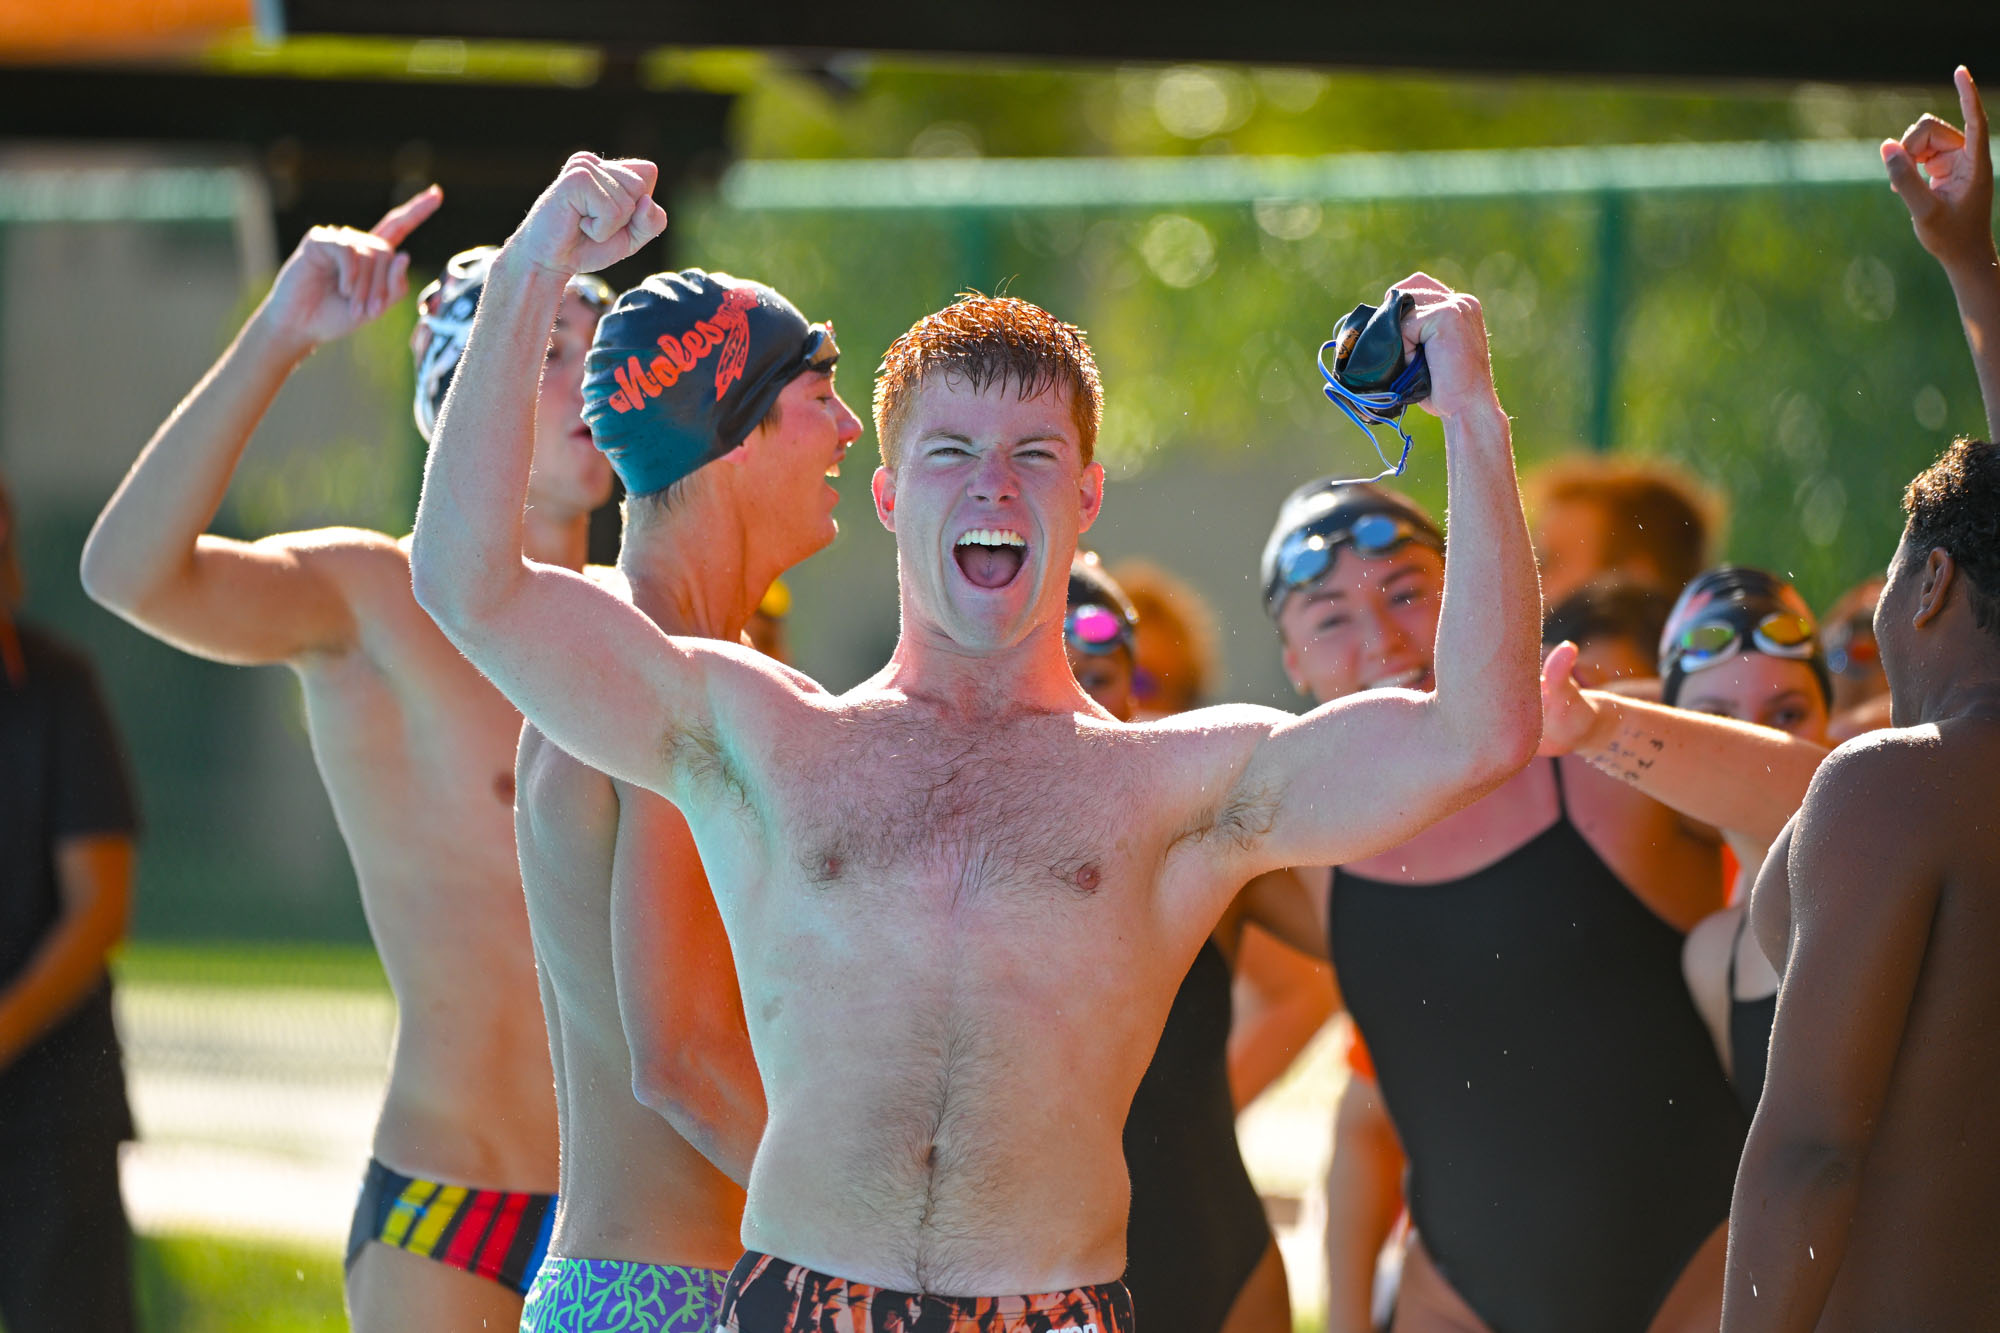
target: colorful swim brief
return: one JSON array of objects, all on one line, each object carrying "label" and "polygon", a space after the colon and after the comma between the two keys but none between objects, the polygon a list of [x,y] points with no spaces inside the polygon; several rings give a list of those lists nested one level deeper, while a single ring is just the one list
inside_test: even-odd
[{"label": "colorful swim brief", "polygon": [[519,1294],[525,1294],[546,1253],[555,1214],[555,1195],[476,1189],[407,1177],[371,1159],[351,1226],[344,1262],[350,1270],[367,1243],[374,1241],[495,1281]]},{"label": "colorful swim brief", "polygon": [[527,1296],[519,1333],[706,1333],[715,1327],[727,1273],[712,1269],[657,1265],[628,1261],[550,1256],[545,1260]]},{"label": "colorful swim brief", "polygon": [[1122,1283],[1101,1284],[1039,1295],[990,1297],[948,1297],[897,1292],[824,1274],[754,1251],[745,1254],[730,1274],[721,1309],[721,1333],[1134,1333],[1131,1297]]}]

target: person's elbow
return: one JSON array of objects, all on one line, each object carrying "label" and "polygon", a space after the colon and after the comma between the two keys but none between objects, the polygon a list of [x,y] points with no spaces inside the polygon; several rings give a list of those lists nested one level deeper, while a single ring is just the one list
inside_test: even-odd
[{"label": "person's elbow", "polygon": [[1490,699],[1457,720],[1462,783],[1482,790],[1497,787],[1523,769],[1535,756],[1542,734],[1542,717],[1538,695],[1525,700]]},{"label": "person's elbow", "polygon": [[504,603],[505,581],[503,577],[477,576],[452,559],[440,543],[426,533],[425,526],[420,523],[413,537],[410,558],[412,592],[420,607],[455,641],[477,636],[479,629],[497,617]]},{"label": "person's elbow", "polygon": [[90,534],[83,550],[79,568],[79,578],[84,591],[95,602],[106,609],[129,618],[137,614],[151,586],[147,569],[119,559],[115,550],[115,543],[105,535],[101,525]]}]

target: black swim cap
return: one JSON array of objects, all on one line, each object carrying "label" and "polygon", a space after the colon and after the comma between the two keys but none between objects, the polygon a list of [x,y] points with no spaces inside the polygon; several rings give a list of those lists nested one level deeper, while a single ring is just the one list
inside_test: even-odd
[{"label": "black swim cap", "polygon": [[630,495],[656,494],[743,443],[791,380],[808,369],[830,368],[837,354],[829,326],[809,323],[789,300],[762,283],[692,269],[655,274],[621,296],[600,322],[587,362],[583,411],[597,446],[606,454]]},{"label": "black swim cap", "polygon": [[[1275,619],[1289,591],[1310,584],[1330,569],[1340,544],[1352,544],[1365,555],[1382,554],[1411,540],[1442,553],[1445,545],[1444,533],[1415,502],[1395,491],[1371,483],[1322,478],[1298,487],[1283,503],[1260,559],[1260,580],[1268,613]],[[1380,535],[1357,529],[1356,523],[1372,516],[1380,520]]]},{"label": "black swim cap", "polygon": [[1662,679],[1662,702],[1675,705],[1688,674],[1741,652],[1758,652],[1805,662],[1812,668],[1829,708],[1833,697],[1831,677],[1812,611],[1793,585],[1773,573],[1756,567],[1725,565],[1704,572],[1689,583],[1675,603],[1661,637],[1659,666]]},{"label": "black swim cap", "polygon": [[[497,247],[481,246],[453,255],[438,278],[423,289],[418,298],[418,323],[429,334],[418,350],[414,410],[419,433],[428,443],[471,330],[477,305],[492,264],[499,252]],[[566,289],[579,295],[600,315],[612,305],[613,293],[603,280],[591,274],[574,275]]]}]

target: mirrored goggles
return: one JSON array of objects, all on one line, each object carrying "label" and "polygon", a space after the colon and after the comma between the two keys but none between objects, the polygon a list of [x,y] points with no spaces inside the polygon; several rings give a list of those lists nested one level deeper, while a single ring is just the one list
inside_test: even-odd
[{"label": "mirrored goggles", "polygon": [[1436,536],[1402,516],[1378,511],[1359,515],[1343,526],[1318,531],[1308,526],[1288,535],[1281,544],[1276,563],[1277,585],[1271,592],[1273,610],[1287,593],[1313,584],[1331,568],[1342,546],[1351,546],[1358,555],[1371,558],[1392,552],[1411,540],[1437,550]]},{"label": "mirrored goggles", "polygon": [[1116,611],[1097,603],[1078,603],[1067,611],[1064,623],[1064,638],[1070,647],[1086,655],[1105,655],[1122,646],[1131,649],[1130,629]]},{"label": "mirrored goggles", "polygon": [[1670,656],[1682,672],[1691,672],[1716,663],[1747,650],[1787,659],[1808,660],[1816,653],[1815,628],[1811,618],[1780,609],[1749,623],[1740,616],[1699,621],[1678,632],[1673,641]]},{"label": "mirrored goggles", "polygon": [[1863,675],[1880,667],[1879,649],[1873,629],[1872,614],[1858,613],[1831,626],[1823,637],[1826,650],[1828,667],[1835,674],[1845,676]]}]

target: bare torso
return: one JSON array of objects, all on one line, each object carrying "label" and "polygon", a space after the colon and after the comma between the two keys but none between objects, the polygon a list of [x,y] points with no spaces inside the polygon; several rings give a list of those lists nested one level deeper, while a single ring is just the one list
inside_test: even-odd
[{"label": "bare torso", "polygon": [[[1923,791],[1896,803],[1878,836],[1892,841],[1937,885],[1936,906],[1885,1101],[1867,1149],[1846,1250],[1818,1327],[1828,1330],[1990,1327],[2000,1304],[2000,1062],[2000,968],[2000,824],[1992,793],[2000,765],[2000,721],[1958,720],[1936,726]],[[1789,830],[1775,847],[1752,905],[1754,926],[1768,953],[1781,952],[1790,931]]]},{"label": "bare torso", "polygon": [[[550,1248],[557,1255],[728,1269],[738,1256],[743,1192],[633,1093],[633,1058],[621,1016],[614,963],[613,920],[614,863],[622,801],[610,778],[572,758],[531,727],[522,734],[519,844],[522,874],[547,1000],[549,1042],[554,1054],[562,1140],[562,1199]],[[648,892],[709,894],[695,848],[678,813],[661,797],[625,790],[626,816],[663,825],[649,841]],[[682,960],[656,957],[646,964],[671,969]]]},{"label": "bare torso", "polygon": [[369,926],[397,999],[399,1022],[388,1091],[375,1139],[376,1156],[403,1173],[490,1188],[554,1192],[557,1177],[555,1112],[548,1051],[541,1030],[535,971],[513,842],[513,755],[521,723],[517,712],[455,649],[416,604],[410,590],[406,545],[383,539],[323,553],[323,567],[340,582],[354,610],[359,642],[345,654],[310,656],[297,663],[315,757],[352,859]]},{"label": "bare torso", "polygon": [[770,1101],[770,1117],[752,1175],[743,1232],[746,1245],[857,1281],[953,1296],[1043,1291],[1114,1280],[1121,1271],[1129,1189],[1121,1141],[1123,1123],[1180,981],[1231,895],[1210,878],[1198,846],[1258,814],[1234,806],[1202,812],[1187,773],[1212,756],[1195,730],[1127,726],[1084,714],[1015,712],[967,721],[920,702],[860,693],[787,711],[767,761],[754,768],[696,737],[682,741],[676,763],[735,954],[751,1036]]}]

